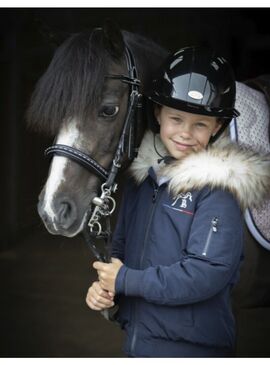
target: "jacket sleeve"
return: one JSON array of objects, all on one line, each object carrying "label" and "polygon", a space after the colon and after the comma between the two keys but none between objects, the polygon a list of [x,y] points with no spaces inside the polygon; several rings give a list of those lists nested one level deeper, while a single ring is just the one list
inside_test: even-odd
[{"label": "jacket sleeve", "polygon": [[[194,217],[185,251],[181,260],[169,266],[160,266],[150,267],[143,270],[137,270],[122,266],[116,278],[116,292],[129,296],[139,296],[152,303],[168,305],[177,305],[195,303],[210,298],[218,293],[231,282],[239,266],[243,242],[243,220],[241,211],[237,203],[230,193],[219,190],[210,192],[200,200]],[[212,222],[215,217],[214,229]]]}]

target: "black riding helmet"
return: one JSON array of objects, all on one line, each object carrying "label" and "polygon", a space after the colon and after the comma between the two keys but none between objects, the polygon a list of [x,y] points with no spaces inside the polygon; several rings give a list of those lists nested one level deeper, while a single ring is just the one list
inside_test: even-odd
[{"label": "black riding helmet", "polygon": [[[169,57],[162,66],[157,73],[151,84],[147,89],[145,93],[149,100],[155,103],[191,113],[218,117],[222,123],[222,127],[216,135],[211,138],[210,142],[214,142],[220,135],[227,126],[233,117],[237,117],[241,114],[234,108],[236,91],[234,74],[230,65],[223,57],[216,55],[215,51],[201,47],[186,47],[176,52]],[[150,128],[155,132],[159,132],[159,126],[155,118],[150,123]],[[153,105],[151,112],[153,119]]]}]

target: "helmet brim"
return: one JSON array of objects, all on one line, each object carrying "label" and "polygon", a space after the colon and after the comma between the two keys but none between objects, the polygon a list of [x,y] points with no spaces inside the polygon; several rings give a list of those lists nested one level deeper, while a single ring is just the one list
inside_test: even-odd
[{"label": "helmet brim", "polygon": [[215,108],[198,104],[193,103],[180,100],[172,97],[168,97],[161,95],[149,95],[148,98],[153,102],[162,106],[166,106],[175,109],[180,110],[194,114],[206,115],[209,116],[232,119],[232,118],[240,116],[240,113],[235,108],[225,109],[219,108]]}]

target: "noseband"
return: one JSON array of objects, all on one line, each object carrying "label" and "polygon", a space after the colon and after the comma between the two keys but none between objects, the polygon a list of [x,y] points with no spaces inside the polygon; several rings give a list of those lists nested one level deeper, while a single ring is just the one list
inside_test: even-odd
[{"label": "noseband", "polygon": [[[83,233],[87,243],[98,260],[105,262],[109,260],[108,253],[104,255],[99,251],[92,240],[93,237],[98,239],[102,238],[109,242],[111,234],[109,217],[114,211],[116,204],[114,199],[110,194],[115,192],[117,188],[115,181],[116,176],[122,165],[125,155],[129,160],[133,160],[137,156],[136,136],[135,132],[137,121],[141,117],[142,101],[141,103],[142,96],[139,91],[140,84],[133,55],[130,49],[126,45],[125,52],[128,72],[128,76],[124,75],[107,75],[106,78],[115,79],[120,81],[129,85],[129,93],[128,106],[122,132],[111,166],[108,170],[103,167],[94,159],[90,156],[79,150],[69,146],[60,144],[56,144],[51,146],[45,150],[45,156],[52,156],[56,155],[66,157],[76,162],[85,168],[91,173],[93,173],[103,181],[101,188],[101,193],[100,197],[96,197],[91,201],[95,206],[93,212],[90,206],[88,213],[89,220],[83,231]],[[105,230],[100,220],[105,219]]]}]

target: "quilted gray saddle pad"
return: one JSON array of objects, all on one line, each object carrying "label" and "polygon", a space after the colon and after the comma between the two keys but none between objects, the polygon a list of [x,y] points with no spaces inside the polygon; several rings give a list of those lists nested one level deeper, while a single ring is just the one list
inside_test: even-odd
[{"label": "quilted gray saddle pad", "polygon": [[[266,99],[262,93],[249,87],[242,83],[236,82],[236,108],[242,114],[237,119],[233,119],[230,125],[230,133],[231,139],[247,146],[253,147],[252,149],[265,153],[270,153],[269,132],[269,108]],[[257,242],[261,244],[266,249],[270,250],[270,199],[267,199],[260,207],[246,210],[245,215],[246,223],[251,233]]]}]

